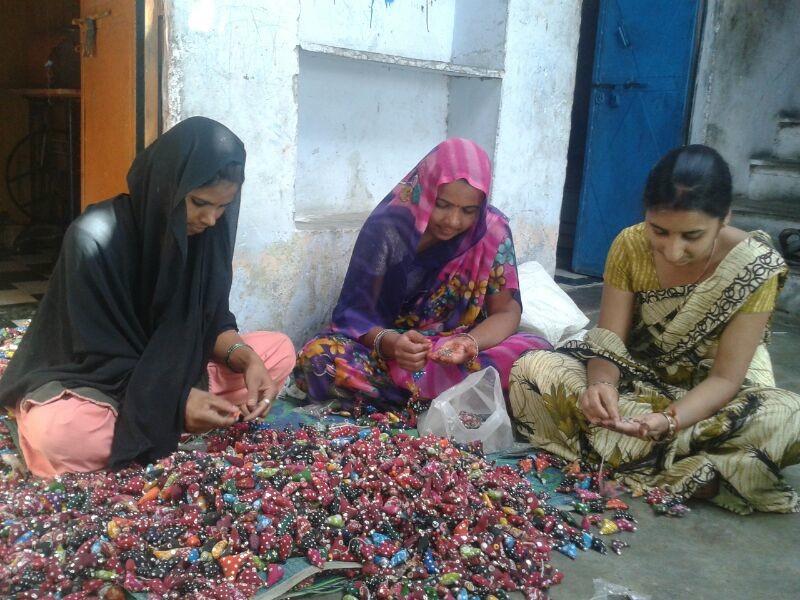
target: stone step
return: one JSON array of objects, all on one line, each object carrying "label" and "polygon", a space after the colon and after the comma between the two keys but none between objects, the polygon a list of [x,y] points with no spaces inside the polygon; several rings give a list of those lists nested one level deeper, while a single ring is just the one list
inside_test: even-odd
[{"label": "stone step", "polygon": [[780,117],[777,123],[778,127],[774,144],[774,152],[775,156],[781,159],[796,160],[800,160],[800,118],[794,117]]},{"label": "stone step", "polygon": [[766,200],[758,201],[740,196],[735,198],[732,207],[732,225],[746,231],[761,230],[768,232],[777,248],[779,232],[787,228],[800,228],[800,201],[782,200]]},{"label": "stone step", "polygon": [[772,158],[765,158],[761,159],[751,159],[748,190],[748,197],[753,201],[776,200],[795,201],[796,205],[800,205],[800,160],[780,160]]},{"label": "stone step", "polygon": [[[764,231],[771,236],[774,246],[779,249],[779,233],[787,228],[800,228],[800,212],[798,203],[774,200],[758,202],[742,197],[734,199],[731,224],[745,231],[760,230]],[[790,273],[783,291],[779,297],[777,309],[800,322],[800,266],[790,264]]]},{"label": "stone step", "polygon": [[800,199],[784,199],[754,200],[745,196],[737,195],[733,201],[733,208],[734,212],[753,214],[768,215],[795,221],[800,219]]}]

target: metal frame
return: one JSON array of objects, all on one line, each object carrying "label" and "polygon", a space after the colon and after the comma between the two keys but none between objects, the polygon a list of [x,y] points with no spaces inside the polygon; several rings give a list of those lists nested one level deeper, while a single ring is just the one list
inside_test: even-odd
[{"label": "metal frame", "polygon": [[157,138],[161,131],[161,60],[163,42],[160,21],[163,16],[163,0],[136,0],[136,149],[138,153]]}]

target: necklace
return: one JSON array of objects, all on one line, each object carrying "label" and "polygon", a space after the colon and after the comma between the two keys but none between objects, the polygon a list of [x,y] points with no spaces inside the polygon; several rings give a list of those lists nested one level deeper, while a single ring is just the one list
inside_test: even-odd
[{"label": "necklace", "polygon": [[712,248],[709,254],[705,263],[703,271],[700,274],[694,281],[692,284],[693,285],[697,284],[707,271],[715,252],[718,237],[715,237],[714,241],[712,245]]},{"label": "necklace", "polygon": [[[715,237],[711,250],[706,260],[704,267],[702,271],[695,280],[689,283],[679,284],[679,286],[696,285],[706,273],[711,263],[711,261],[715,253],[718,237]],[[656,260],[655,253],[652,248],[650,253],[652,268],[660,289],[666,289],[669,287],[677,287],[675,286],[665,286],[656,266]]]}]

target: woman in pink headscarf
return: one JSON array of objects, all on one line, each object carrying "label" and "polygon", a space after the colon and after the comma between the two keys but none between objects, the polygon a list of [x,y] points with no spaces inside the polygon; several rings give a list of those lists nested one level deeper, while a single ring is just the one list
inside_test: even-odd
[{"label": "woman in pink headscarf", "polygon": [[490,366],[496,367],[506,390],[511,366],[524,351],[551,347],[542,337],[517,333],[521,312],[514,247],[507,217],[490,205],[491,167],[487,153],[471,140],[455,138],[439,144],[376,206],[359,234],[331,325],[320,335],[308,342],[300,353],[295,375],[298,386],[317,402],[335,400],[358,416],[365,405],[380,410],[403,409],[410,398],[424,403],[460,381],[471,372]]}]

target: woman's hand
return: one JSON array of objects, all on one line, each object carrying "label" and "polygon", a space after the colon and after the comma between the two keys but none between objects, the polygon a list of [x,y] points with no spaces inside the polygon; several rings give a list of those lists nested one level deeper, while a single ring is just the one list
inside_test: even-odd
[{"label": "woman's hand", "polygon": [[620,421],[618,409],[619,397],[618,392],[613,386],[603,383],[595,383],[589,385],[580,396],[579,403],[579,407],[590,423],[594,425],[600,425],[604,427],[611,428]]},{"label": "woman's hand", "polygon": [[621,419],[607,428],[623,434],[639,438],[645,440],[658,441],[669,431],[669,422],[663,413],[647,413],[647,414],[631,418]]},{"label": "woman's hand", "polygon": [[409,330],[399,336],[394,343],[393,353],[395,359],[400,367],[408,371],[414,372],[422,369],[426,366],[428,352],[430,351],[432,345],[430,340],[425,336],[419,332],[414,330]]},{"label": "woman's hand", "polygon": [[664,414],[660,413],[650,413],[630,419],[639,425],[639,435],[640,439],[658,440],[662,439],[669,429],[670,422]]},{"label": "woman's hand", "polygon": [[269,411],[275,398],[280,390],[280,383],[273,380],[263,362],[258,358],[249,362],[243,374],[245,385],[248,393],[246,402],[239,407],[247,422],[266,415]]},{"label": "woman's hand", "polygon": [[478,355],[478,349],[476,341],[471,336],[461,335],[457,334],[446,339],[436,350],[429,353],[429,358],[432,360],[442,364],[461,365],[471,361]]},{"label": "woman's hand", "polygon": [[184,419],[185,430],[189,433],[204,433],[213,429],[223,427],[228,427],[237,421],[241,413],[237,407],[226,400],[212,394],[196,388],[191,388],[186,404]]}]

